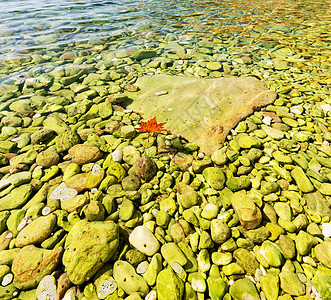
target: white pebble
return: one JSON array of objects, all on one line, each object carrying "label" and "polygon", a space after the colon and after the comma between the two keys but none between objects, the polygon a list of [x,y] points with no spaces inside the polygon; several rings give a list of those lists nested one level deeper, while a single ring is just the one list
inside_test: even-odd
[{"label": "white pebble", "polygon": [[13,234],[14,233],[10,232],[5,236],[5,239],[9,239],[13,238]]},{"label": "white pebble", "polygon": [[123,157],[123,153],[122,150],[114,150],[112,154],[112,158],[114,162],[119,162],[119,163],[121,162]]},{"label": "white pebble", "polygon": [[92,194],[96,194],[98,191],[98,189],[96,188],[92,188],[91,191]]},{"label": "white pebble", "polygon": [[77,191],[75,189],[69,188],[66,186],[65,182],[62,182],[51,194],[49,197],[50,199],[54,200],[58,199],[63,202],[69,201],[72,199],[77,195]]},{"label": "white pebble", "polygon": [[143,274],[147,271],[148,265],[146,262],[142,262],[137,266],[136,271],[138,274]]},{"label": "white pebble", "polygon": [[132,109],[126,109],[122,111],[124,112],[122,113],[132,113]]},{"label": "white pebble", "polygon": [[5,275],[2,280],[1,284],[2,286],[6,286],[10,284],[11,283],[13,279],[13,274],[11,273],[9,273]]},{"label": "white pebble", "polygon": [[172,264],[172,268],[175,272],[176,273],[179,275],[181,275],[183,272],[183,268],[179,263],[175,262]]},{"label": "white pebble", "polygon": [[205,154],[203,152],[199,152],[198,154],[198,158],[202,158],[200,159],[204,158]]},{"label": "white pebble", "polygon": [[97,175],[102,169],[100,165],[96,164],[94,164],[92,168],[92,173],[93,175]]},{"label": "white pebble", "polygon": [[15,138],[14,138],[9,141],[13,142],[17,142],[21,140],[21,138],[19,137]]},{"label": "white pebble", "polygon": [[113,281],[108,280],[104,281],[99,285],[98,294],[99,299],[102,299],[109,295],[114,293],[114,292],[117,288],[117,284],[114,279],[114,281]]},{"label": "white pebble", "polygon": [[45,206],[42,210],[42,214],[43,216],[47,216],[51,211],[51,208],[46,206],[46,208]]},{"label": "white pebble", "polygon": [[42,116],[40,115],[42,114],[38,113],[34,115],[33,115],[32,119],[36,119]]},{"label": "white pebble", "polygon": [[38,171],[42,169],[44,167],[40,166],[37,166],[34,170],[34,171]]},{"label": "white pebble", "polygon": [[169,108],[166,110],[171,111],[173,110],[173,108]]},{"label": "white pebble", "polygon": [[160,91],[155,93],[154,94],[154,95],[159,96],[168,94],[168,92],[166,91]]},{"label": "white pebble", "polygon": [[293,113],[297,114],[301,114],[301,112],[299,108],[297,107],[299,106],[294,106],[290,108],[290,111]]},{"label": "white pebble", "polygon": [[329,104],[324,104],[320,106],[323,111],[331,111],[331,105]]},{"label": "white pebble", "polygon": [[11,184],[10,183],[10,182],[8,178],[6,179],[0,180],[0,189],[1,189]]},{"label": "white pebble", "polygon": [[21,231],[28,223],[28,217],[24,217],[19,224],[17,228],[17,231]]},{"label": "white pebble", "polygon": [[146,295],[145,300],[156,300],[157,298],[157,292],[154,290],[152,290]]},{"label": "white pebble", "polygon": [[331,237],[331,223],[323,223],[322,226],[322,232],[323,236],[328,238]]},{"label": "white pebble", "polygon": [[271,124],[272,118],[269,116],[265,116],[262,121],[264,124],[269,125]]},{"label": "white pebble", "polygon": [[135,228],[131,233],[129,237],[129,241],[131,245],[141,252],[148,256],[152,256],[159,250],[160,246],[160,245],[158,241],[152,232],[146,227],[142,225],[140,225]]}]

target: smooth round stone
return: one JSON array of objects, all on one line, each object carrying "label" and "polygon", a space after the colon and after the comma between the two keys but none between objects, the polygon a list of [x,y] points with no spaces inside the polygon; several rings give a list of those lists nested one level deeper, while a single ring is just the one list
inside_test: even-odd
[{"label": "smooth round stone", "polygon": [[130,235],[129,240],[132,246],[133,246],[138,250],[148,256],[152,256],[153,255],[159,250],[160,246],[159,242],[158,241],[154,235],[149,229],[142,225],[135,228]]}]

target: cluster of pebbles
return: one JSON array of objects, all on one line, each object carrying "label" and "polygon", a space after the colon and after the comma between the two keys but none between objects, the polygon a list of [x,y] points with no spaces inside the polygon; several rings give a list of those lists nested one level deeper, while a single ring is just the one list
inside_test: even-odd
[{"label": "cluster of pebbles", "polygon": [[[85,50],[89,45],[79,44],[80,50],[76,52],[37,54],[26,60],[7,62],[6,74],[19,72],[24,68],[29,71],[1,85],[0,110],[1,123],[0,146],[0,299],[206,299],[245,300],[249,299],[286,300],[331,299],[331,158],[331,103],[326,94],[329,79],[319,72],[306,73],[311,57],[310,53],[296,54],[290,47],[276,47],[261,56],[252,58],[255,47],[224,49],[224,43],[201,39],[195,43],[177,41],[169,35],[163,44],[155,33],[147,38],[152,41],[143,47],[113,49],[97,45]],[[199,150],[199,146],[169,133],[139,133],[136,129],[142,120],[139,115],[120,105],[127,98],[120,93],[124,90],[134,93],[138,88],[133,84],[139,75],[161,73],[208,77],[248,75],[266,80],[270,88],[277,91],[279,96],[275,102],[240,122],[222,147],[209,157]],[[325,58],[318,60],[320,69],[326,69]]]}]

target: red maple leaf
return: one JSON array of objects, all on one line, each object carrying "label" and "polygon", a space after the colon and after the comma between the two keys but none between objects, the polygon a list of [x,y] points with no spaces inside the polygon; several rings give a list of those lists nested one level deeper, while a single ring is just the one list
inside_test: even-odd
[{"label": "red maple leaf", "polygon": [[142,121],[140,125],[140,127],[136,128],[139,132],[161,132],[166,130],[163,127],[164,124],[166,124],[166,122],[162,123],[157,123],[156,118],[155,116],[154,118],[149,120],[150,121],[144,122]]}]

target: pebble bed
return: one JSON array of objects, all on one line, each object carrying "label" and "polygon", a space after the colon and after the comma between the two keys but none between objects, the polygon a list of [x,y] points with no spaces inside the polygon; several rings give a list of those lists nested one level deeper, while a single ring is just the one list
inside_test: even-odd
[{"label": "pebble bed", "polygon": [[[115,40],[73,44],[72,49],[57,47],[1,62],[0,107],[0,299],[147,299],[204,299],[331,300],[331,294],[331,103],[329,89],[331,85],[328,26],[321,22],[317,28],[303,19],[300,31],[279,24],[267,27],[251,24],[236,33],[230,33],[217,26],[211,27],[209,37],[178,36],[176,29],[165,34],[159,31],[137,32]],[[279,93],[276,101],[242,121],[234,128],[221,149],[214,152],[210,157],[199,151],[199,146],[169,133],[139,133],[136,128],[145,120],[123,105],[123,91],[130,91],[134,99],[136,79],[142,75],[163,73],[201,78],[214,78],[226,76],[253,76],[265,82],[270,89]],[[206,28],[206,24],[200,23],[194,29]]]}]

